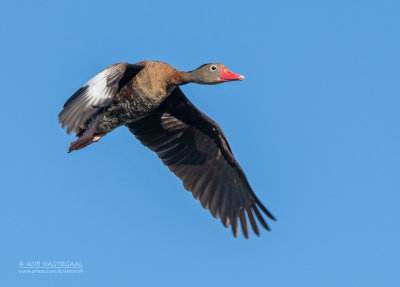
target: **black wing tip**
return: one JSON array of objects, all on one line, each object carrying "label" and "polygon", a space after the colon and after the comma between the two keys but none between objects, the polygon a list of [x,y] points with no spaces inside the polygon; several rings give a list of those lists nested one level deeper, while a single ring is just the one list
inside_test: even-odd
[{"label": "black wing tip", "polygon": [[237,238],[238,236],[237,220],[237,219],[238,218],[234,217],[231,223],[231,229],[234,237]]},{"label": "black wing tip", "polygon": [[[230,225],[233,236],[237,239],[239,231],[239,225],[243,235],[245,239],[249,239],[250,235],[250,229],[252,230],[257,237],[261,237],[261,233],[257,223],[261,224],[262,227],[269,232],[272,230],[263,217],[258,207],[273,221],[277,221],[277,219],[256,199],[251,206],[246,208],[242,208],[233,218],[229,218],[231,222],[229,222],[226,217],[224,221],[221,217],[221,222],[226,229]],[[213,216],[217,218],[220,216]],[[238,223],[238,218],[239,220],[239,224]],[[249,228],[250,224],[251,228]]]},{"label": "black wing tip", "polygon": [[64,109],[71,103],[80,95],[81,95],[81,94],[86,92],[88,88],[88,87],[86,84],[80,88],[65,102],[63,106]]},{"label": "black wing tip", "polygon": [[274,221],[277,221],[277,219],[273,216],[271,212],[267,210],[263,204],[262,204],[258,198],[256,198],[255,201],[256,203],[264,213],[264,214],[268,216],[268,218],[269,218]]}]

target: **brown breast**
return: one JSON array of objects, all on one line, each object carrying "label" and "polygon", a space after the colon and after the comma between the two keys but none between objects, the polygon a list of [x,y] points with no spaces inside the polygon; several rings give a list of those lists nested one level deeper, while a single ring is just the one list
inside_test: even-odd
[{"label": "brown breast", "polygon": [[135,77],[132,81],[124,86],[115,97],[113,104],[108,109],[103,120],[98,128],[107,132],[121,125],[141,119],[154,110],[162,103],[182,80],[181,72],[166,63],[153,61],[144,61],[136,64],[145,66]]}]

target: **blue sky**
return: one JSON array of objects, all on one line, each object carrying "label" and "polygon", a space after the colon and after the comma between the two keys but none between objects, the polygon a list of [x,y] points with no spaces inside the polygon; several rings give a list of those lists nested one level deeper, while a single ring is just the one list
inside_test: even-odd
[{"label": "blue sky", "polygon": [[[400,286],[398,273],[400,252],[399,209],[400,193],[400,112],[400,68],[399,1],[309,1],[298,1],[30,1],[1,1],[0,6],[0,58],[2,140],[0,144],[1,155],[0,246],[0,286],[216,286]],[[67,148],[74,137],[67,135],[57,122],[57,116],[65,100],[94,75],[110,64],[121,61],[134,63],[146,59],[165,61],[179,69],[190,70],[204,63],[221,62],[233,71],[246,75],[246,81],[215,86],[186,85],[183,90],[198,107],[221,125],[256,194],[279,220],[271,224],[272,231],[246,241],[242,235],[237,239],[195,201],[154,154],[141,145],[125,128],[119,128],[95,144],[83,150],[67,154]],[[84,274],[18,274],[19,261],[80,261],[84,266]]]}]

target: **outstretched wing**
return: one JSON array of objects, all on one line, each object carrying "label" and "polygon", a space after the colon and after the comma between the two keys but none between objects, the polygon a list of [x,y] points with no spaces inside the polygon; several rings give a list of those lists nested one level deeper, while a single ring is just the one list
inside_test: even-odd
[{"label": "outstretched wing", "polygon": [[246,218],[246,214],[254,232],[259,235],[258,229],[255,218],[259,221],[264,228],[270,230],[261,213],[259,207],[270,219],[275,220],[271,213],[260,202],[252,190],[244,173],[234,157],[224,134],[218,124],[197,109],[185,96],[178,86],[158,109],[143,119],[127,125],[131,132],[146,146],[156,153],[166,166],[177,176],[181,179],[185,188],[192,193],[195,198],[200,201],[203,207],[210,210],[213,216],[220,219],[225,227],[231,226],[235,238],[238,232],[237,225],[237,218],[239,218],[243,233],[248,239],[248,230]]},{"label": "outstretched wing", "polygon": [[99,109],[103,109],[110,105],[114,97],[120,89],[134,77],[134,76],[144,67],[136,64],[129,64],[122,62],[109,66],[90,80],[82,87],[70,97],[64,105],[64,108],[59,115],[59,121],[62,125],[62,127],[67,126],[67,131],[68,135],[72,130],[78,135],[82,129],[84,129],[87,121],[94,116]]}]

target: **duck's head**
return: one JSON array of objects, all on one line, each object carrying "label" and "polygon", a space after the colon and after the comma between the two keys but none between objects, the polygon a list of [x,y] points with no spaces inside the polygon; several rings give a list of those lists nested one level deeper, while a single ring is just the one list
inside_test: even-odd
[{"label": "duck's head", "polygon": [[201,66],[195,70],[187,73],[187,82],[192,82],[202,84],[217,84],[230,81],[240,81],[244,80],[244,76],[239,74],[233,73],[222,64],[218,63],[208,63],[210,64],[205,64]]}]

